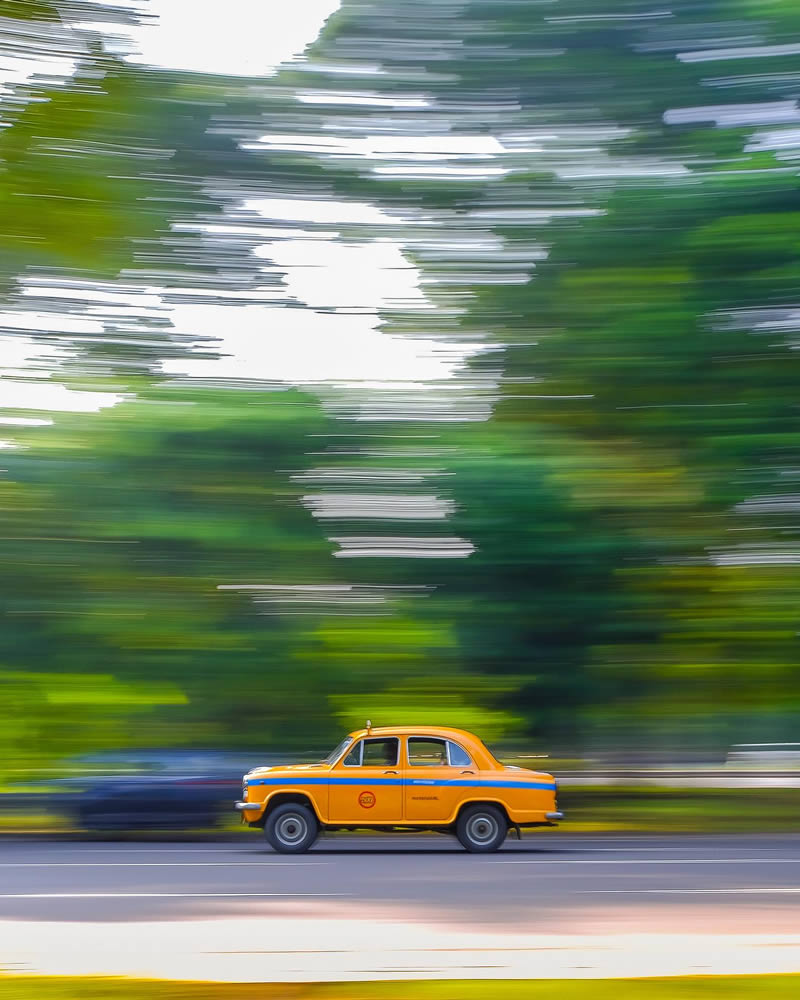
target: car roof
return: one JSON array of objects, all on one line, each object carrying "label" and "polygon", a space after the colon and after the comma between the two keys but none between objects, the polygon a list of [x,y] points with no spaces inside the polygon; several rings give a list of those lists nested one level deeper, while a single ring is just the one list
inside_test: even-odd
[{"label": "car roof", "polygon": [[399,736],[403,735],[436,737],[445,739],[474,741],[481,742],[478,737],[467,731],[455,728],[425,725],[421,726],[381,726],[358,730],[348,734],[354,739],[366,736]]}]

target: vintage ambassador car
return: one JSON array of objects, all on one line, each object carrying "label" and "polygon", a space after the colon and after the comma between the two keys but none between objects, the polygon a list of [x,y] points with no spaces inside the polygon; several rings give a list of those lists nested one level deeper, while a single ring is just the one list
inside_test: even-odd
[{"label": "vintage ambassador car", "polygon": [[500,764],[477,737],[462,730],[434,727],[395,727],[373,728],[368,722],[366,729],[352,733],[321,763],[255,768],[243,777],[243,799],[234,805],[251,827],[263,828],[267,842],[282,854],[308,851],[321,831],[366,828],[388,831],[398,829],[454,833],[468,852],[489,852],[499,849],[511,828],[551,826],[563,817],[556,807],[557,785],[552,775]]}]

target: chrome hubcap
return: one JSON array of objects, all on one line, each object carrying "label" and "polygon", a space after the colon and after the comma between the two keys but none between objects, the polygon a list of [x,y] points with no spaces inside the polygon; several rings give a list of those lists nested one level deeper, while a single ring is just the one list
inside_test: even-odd
[{"label": "chrome hubcap", "polygon": [[467,826],[467,832],[470,840],[474,843],[483,845],[489,843],[496,837],[498,830],[498,826],[495,820],[491,815],[481,814],[473,817],[469,822]]},{"label": "chrome hubcap", "polygon": [[276,827],[276,836],[282,843],[288,846],[294,846],[303,841],[307,834],[308,826],[305,820],[302,816],[294,814],[290,814],[281,818]]}]

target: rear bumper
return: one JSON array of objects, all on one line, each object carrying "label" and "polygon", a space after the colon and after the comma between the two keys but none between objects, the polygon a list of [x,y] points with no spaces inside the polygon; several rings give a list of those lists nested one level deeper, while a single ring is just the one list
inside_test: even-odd
[{"label": "rear bumper", "polygon": [[554,822],[562,820],[564,818],[564,814],[561,812],[549,812],[545,814],[545,818],[550,822]]}]

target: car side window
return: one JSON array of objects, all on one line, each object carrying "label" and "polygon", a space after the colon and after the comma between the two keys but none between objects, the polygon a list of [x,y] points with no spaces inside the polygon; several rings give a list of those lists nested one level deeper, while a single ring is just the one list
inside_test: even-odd
[{"label": "car side window", "polygon": [[449,762],[453,766],[470,766],[472,762],[469,756],[464,749],[452,741],[448,741]]},{"label": "car side window", "polygon": [[343,762],[345,766],[369,766],[373,767],[390,766],[397,766],[399,754],[399,740],[395,738],[375,738],[359,741],[346,756]]},{"label": "car side window", "polygon": [[399,748],[399,740],[395,738],[385,738],[381,739],[368,739],[364,741],[363,766],[396,766],[398,762]]},{"label": "car side window", "polygon": [[446,741],[442,739],[415,737],[410,737],[408,741],[408,760],[410,766],[430,766],[445,765],[448,763]]}]

